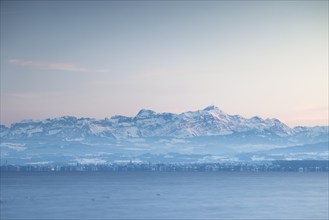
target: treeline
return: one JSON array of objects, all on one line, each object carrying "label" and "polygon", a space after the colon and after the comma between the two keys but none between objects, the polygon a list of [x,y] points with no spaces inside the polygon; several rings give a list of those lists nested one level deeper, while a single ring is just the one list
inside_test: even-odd
[{"label": "treeline", "polygon": [[329,172],[329,161],[309,160],[294,160],[292,161],[282,160],[276,161],[250,162],[236,162],[214,163],[186,163],[182,164],[176,163],[131,163],[124,163],[94,164],[80,164],[78,163],[74,165],[1,165],[1,171],[27,172],[38,171],[66,172],[81,171],[91,171],[95,172],[100,171],[142,171],[165,172],[173,172],[184,171],[191,172],[195,171],[204,172],[226,171],[231,172]]}]

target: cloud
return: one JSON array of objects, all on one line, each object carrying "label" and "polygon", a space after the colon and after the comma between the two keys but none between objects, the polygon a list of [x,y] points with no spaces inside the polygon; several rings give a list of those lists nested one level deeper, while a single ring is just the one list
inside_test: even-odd
[{"label": "cloud", "polygon": [[14,65],[26,66],[29,67],[37,68],[41,68],[45,65],[40,62],[32,61],[25,61],[16,59],[12,59],[7,62]]},{"label": "cloud", "polygon": [[25,92],[21,93],[10,93],[3,96],[8,96],[11,100],[12,98],[25,99],[35,99],[44,98],[48,98],[56,96],[58,96],[63,95],[57,92],[44,92],[40,93],[29,92]]},{"label": "cloud", "polygon": [[109,72],[108,70],[104,69],[98,69],[83,67],[70,63],[49,63],[36,61],[22,60],[16,59],[12,59],[8,61],[9,64],[27,67],[37,69],[41,69],[56,70],[72,72],[81,72],[100,73],[105,73]]}]

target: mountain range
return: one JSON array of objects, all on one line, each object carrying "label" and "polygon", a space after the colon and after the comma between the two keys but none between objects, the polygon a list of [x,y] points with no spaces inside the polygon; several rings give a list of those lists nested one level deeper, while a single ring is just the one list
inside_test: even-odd
[{"label": "mountain range", "polygon": [[227,114],[215,106],[209,106],[202,110],[185,112],[180,114],[168,113],[157,113],[153,110],[141,109],[135,117],[129,117],[120,115],[99,120],[91,118],[78,118],[71,116],[66,116],[58,118],[41,120],[24,120],[7,127],[1,124],[1,158],[12,163],[36,163],[41,162],[66,163],[87,160],[93,162],[97,161],[108,162],[131,158],[138,160],[144,155],[165,155],[172,158],[172,154],[191,155],[217,155],[220,159],[227,158],[236,159],[237,155],[245,153],[262,152],[269,150],[309,144],[328,143],[328,126],[302,127],[290,127],[276,119],[263,119],[259,117],[245,118],[239,115],[231,115]]}]

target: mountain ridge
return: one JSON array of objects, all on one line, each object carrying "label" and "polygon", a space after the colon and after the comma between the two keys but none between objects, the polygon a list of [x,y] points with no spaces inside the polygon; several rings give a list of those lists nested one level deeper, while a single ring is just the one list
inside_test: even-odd
[{"label": "mountain ridge", "polygon": [[146,109],[142,109],[133,117],[118,115],[103,119],[85,118],[78,118],[74,116],[65,116],[57,118],[50,118],[43,120],[24,120],[12,124],[9,128],[1,124],[1,137],[6,137],[24,135],[30,137],[43,132],[47,136],[55,135],[56,131],[53,131],[69,127],[77,131],[80,129],[82,134],[107,136],[112,138],[121,139],[144,137],[175,137],[182,138],[206,136],[229,135],[238,132],[248,132],[252,131],[261,132],[269,132],[279,136],[285,137],[315,130],[319,132],[324,132],[328,130],[328,126],[320,126],[308,127],[302,126],[290,127],[279,120],[275,118],[271,118],[264,119],[260,117],[256,116],[249,118],[245,118],[239,115],[231,115],[227,114],[214,105],[211,105],[201,110],[183,112],[179,114],[171,113],[158,113],[152,110]]},{"label": "mountain ridge", "polygon": [[[72,116],[41,120],[25,120],[13,124],[9,127],[0,126],[0,154],[1,160],[9,164],[42,164],[47,163],[70,164],[83,161],[101,161],[112,162],[125,160],[148,161],[165,161],[169,158],[177,162],[198,160],[203,161],[212,158],[220,160],[235,160],[241,156],[248,160],[266,157],[260,153],[268,150],[300,145],[328,142],[328,126],[304,127],[300,126],[292,128],[286,125],[277,119],[263,119],[257,116],[250,118],[245,118],[239,115],[231,115],[227,114],[215,106],[209,106],[204,109],[195,111],[189,111],[178,114],[170,113],[157,113],[152,110],[142,109],[133,117],[116,115],[106,119],[79,118]],[[318,152],[305,148],[304,153],[299,151],[297,155],[282,153],[280,158],[292,158],[303,159],[307,158],[322,159],[327,157],[328,151],[322,150]]]}]

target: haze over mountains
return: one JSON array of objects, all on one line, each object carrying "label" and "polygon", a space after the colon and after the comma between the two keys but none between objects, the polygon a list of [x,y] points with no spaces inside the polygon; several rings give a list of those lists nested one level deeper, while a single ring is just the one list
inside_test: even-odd
[{"label": "haze over mountains", "polygon": [[[39,121],[31,120],[25,120],[7,127],[1,125],[1,158],[12,163],[67,163],[88,161],[98,163],[131,160],[142,161],[149,160],[166,161],[182,161],[182,155],[186,158],[199,154],[197,161],[207,158],[219,160],[239,159],[239,155],[244,155],[242,159],[252,159],[256,152],[262,152],[263,158],[267,158],[264,151],[306,144],[319,144],[321,148],[302,148],[308,149],[293,156],[299,159],[305,159],[306,152],[306,158],[317,159],[328,158],[328,131],[328,126],[304,127],[290,127],[276,119],[263,119],[257,116],[248,119],[238,115],[229,115],[214,106],[209,106],[202,110],[185,112],[180,114],[166,113],[157,113],[151,110],[141,109],[135,117],[117,116],[100,120],[89,118],[78,118],[70,116]],[[281,157],[286,158],[288,152],[290,158],[294,152],[285,150]],[[280,155],[280,151],[275,153]]]}]

